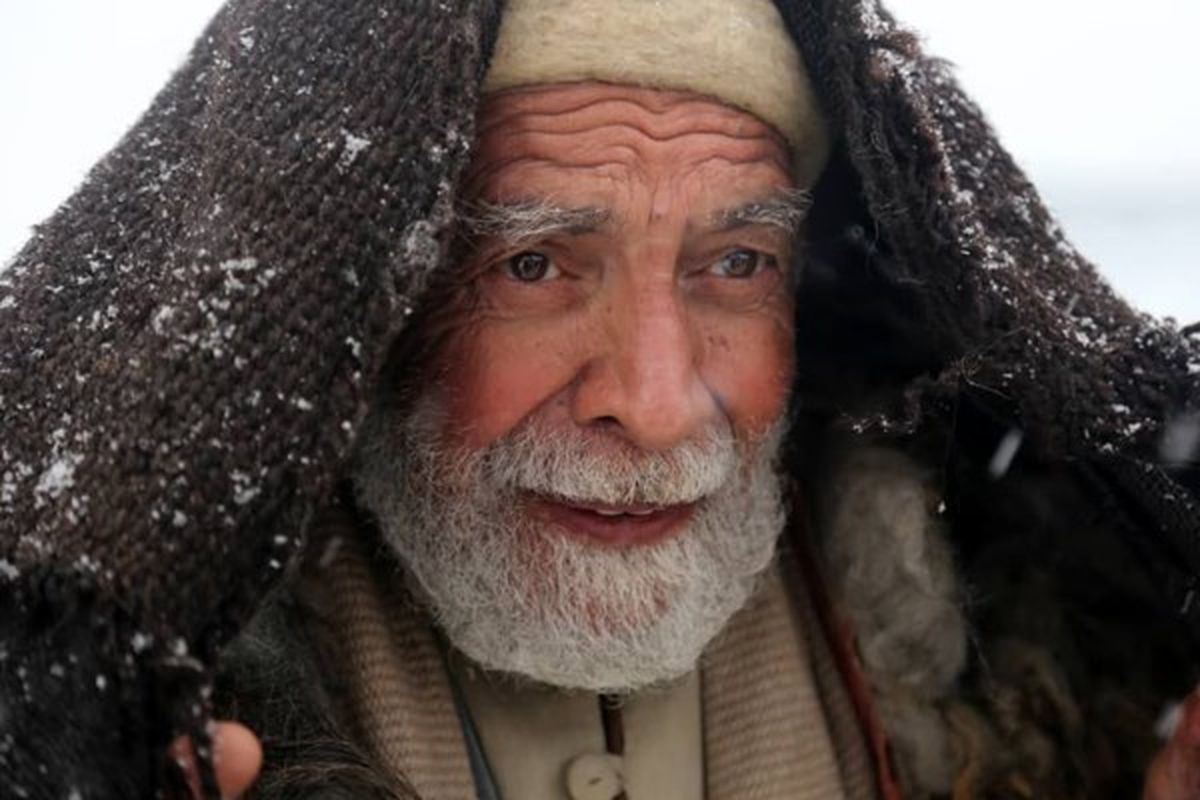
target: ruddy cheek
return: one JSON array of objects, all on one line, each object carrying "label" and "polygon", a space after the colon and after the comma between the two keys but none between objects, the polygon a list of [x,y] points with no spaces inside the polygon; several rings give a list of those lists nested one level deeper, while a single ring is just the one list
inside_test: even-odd
[{"label": "ruddy cheek", "polygon": [[717,395],[731,423],[737,431],[753,435],[762,433],[778,420],[786,411],[793,371],[793,347],[790,329],[765,320],[754,323],[744,323],[725,333],[716,332],[709,337],[705,371],[709,376],[710,386]]},{"label": "ruddy cheek", "polygon": [[471,449],[487,446],[511,431],[555,396],[571,379],[570,357],[563,349],[568,338],[541,331],[511,330],[508,325],[498,324],[480,327],[469,342],[463,342],[458,354],[459,360],[448,368],[446,384],[449,406],[449,432],[461,446]]}]

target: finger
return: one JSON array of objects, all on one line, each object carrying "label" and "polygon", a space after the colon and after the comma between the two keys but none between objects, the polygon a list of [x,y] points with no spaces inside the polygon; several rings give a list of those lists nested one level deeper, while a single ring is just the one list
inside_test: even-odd
[{"label": "finger", "polygon": [[250,788],[260,772],[263,756],[260,740],[248,728],[236,722],[223,722],[217,724],[217,731],[214,738],[214,764],[218,784],[224,797],[229,798],[236,798]]},{"label": "finger", "polygon": [[[226,800],[235,800],[251,786],[260,771],[262,762],[262,751],[260,742],[250,730],[236,722],[216,722],[213,738],[214,755],[213,761],[218,787]],[[170,753],[183,770],[193,798],[201,798],[199,775],[191,742],[188,737],[179,737],[171,746]]]},{"label": "finger", "polygon": [[195,763],[194,753],[190,738],[186,736],[182,736],[175,739],[171,745],[168,752],[171,759],[179,767],[183,774],[193,800],[201,800],[202,796],[198,772]]},{"label": "finger", "polygon": [[1191,695],[1185,703],[1177,726],[1166,746],[1153,761],[1148,772],[1142,800],[1200,800],[1200,691]]}]

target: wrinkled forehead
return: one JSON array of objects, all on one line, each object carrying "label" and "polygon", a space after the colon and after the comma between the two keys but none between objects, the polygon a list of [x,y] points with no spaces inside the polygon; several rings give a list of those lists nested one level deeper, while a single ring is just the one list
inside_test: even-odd
[{"label": "wrinkled forehead", "polygon": [[530,189],[561,176],[563,180],[595,180],[597,175],[612,181],[633,178],[649,181],[706,173],[728,180],[787,189],[795,186],[788,145],[774,128],[745,111],[693,93],[592,82],[529,87],[487,95],[478,114],[476,147],[462,184],[461,195],[466,199],[509,202],[539,198],[529,196]]}]

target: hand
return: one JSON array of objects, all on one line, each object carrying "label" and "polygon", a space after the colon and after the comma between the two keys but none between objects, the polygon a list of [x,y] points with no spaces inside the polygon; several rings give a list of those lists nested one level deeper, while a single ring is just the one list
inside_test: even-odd
[{"label": "hand", "polygon": [[[262,747],[256,736],[244,726],[235,722],[217,722],[213,738],[214,756],[213,760],[218,786],[224,800],[235,800],[252,785],[260,770],[262,762]],[[193,796],[196,800],[201,798],[199,776],[195,763],[191,740],[187,737],[180,737],[171,745],[170,754],[182,767]]]},{"label": "hand", "polygon": [[1148,772],[1142,800],[1200,800],[1200,690],[1197,690],[1185,701],[1179,721],[1168,743],[1153,761]]}]

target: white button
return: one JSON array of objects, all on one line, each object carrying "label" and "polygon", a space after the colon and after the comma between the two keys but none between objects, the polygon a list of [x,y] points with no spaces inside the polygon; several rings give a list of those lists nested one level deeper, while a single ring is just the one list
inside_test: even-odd
[{"label": "white button", "polygon": [[623,792],[623,767],[622,760],[619,756],[607,754],[585,754],[574,759],[567,765],[566,774],[567,791],[572,800],[613,800]]}]

